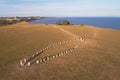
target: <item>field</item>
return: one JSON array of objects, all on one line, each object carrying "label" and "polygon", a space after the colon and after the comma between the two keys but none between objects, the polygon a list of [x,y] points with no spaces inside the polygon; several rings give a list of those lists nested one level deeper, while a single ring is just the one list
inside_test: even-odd
[{"label": "field", "polygon": [[[50,25],[44,24],[30,24],[26,22],[22,22],[17,24],[1,27],[0,28],[0,80],[120,80],[120,31],[118,30],[99,28],[94,27],[90,26],[70,25],[65,26],[61,25],[56,25],[48,24]],[[81,42],[80,46],[76,49],[70,54],[64,55],[48,61],[42,63],[36,64],[34,64],[29,67],[19,67],[19,63],[21,59],[31,56],[40,50],[48,46],[57,42],[74,39],[77,37],[81,37],[85,39],[85,42]],[[74,41],[59,45],[51,48],[45,51],[43,54],[39,55],[39,59],[45,56],[53,55],[59,52],[66,50],[75,46],[80,42],[78,40],[74,40]]]}]

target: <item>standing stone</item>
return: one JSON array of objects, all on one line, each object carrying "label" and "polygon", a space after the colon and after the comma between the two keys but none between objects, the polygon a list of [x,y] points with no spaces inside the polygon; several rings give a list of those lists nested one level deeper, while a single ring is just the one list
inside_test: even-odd
[{"label": "standing stone", "polygon": [[58,55],[55,56],[58,57]]},{"label": "standing stone", "polygon": [[54,60],[55,57],[56,56],[52,56]]},{"label": "standing stone", "polygon": [[48,58],[47,56],[47,60],[50,60],[49,56]]},{"label": "standing stone", "polygon": [[61,42],[60,43],[61,45]]},{"label": "standing stone", "polygon": [[39,64],[40,61],[38,60],[37,59],[36,64]]},{"label": "standing stone", "polygon": [[63,55],[65,55],[65,51],[64,50]]},{"label": "standing stone", "polygon": [[53,59],[52,55],[50,58],[51,59]]},{"label": "standing stone", "polygon": [[83,42],[85,42],[85,39],[83,39]]},{"label": "standing stone", "polygon": [[24,59],[24,63],[28,62],[27,61],[27,59]]},{"label": "standing stone", "polygon": [[58,55],[61,56],[61,54]]},{"label": "standing stone", "polygon": [[43,62],[46,61],[45,57],[44,59],[43,57]]},{"label": "standing stone", "polygon": [[35,54],[38,55],[40,53],[38,52]]},{"label": "standing stone", "polygon": [[35,56],[36,55],[32,55],[33,59]]},{"label": "standing stone", "polygon": [[20,60],[20,66],[24,66],[24,64],[22,60]]},{"label": "standing stone", "polygon": [[27,64],[28,67],[32,65],[31,64],[29,61]]},{"label": "standing stone", "polygon": [[80,41],[82,41],[82,37],[81,36]]},{"label": "standing stone", "polygon": [[67,54],[67,51],[65,51],[64,54]]},{"label": "standing stone", "polygon": [[63,52],[61,52],[61,55],[63,55]]},{"label": "standing stone", "polygon": [[71,52],[73,52],[72,48],[70,51]]},{"label": "standing stone", "polygon": [[38,54],[42,53],[42,51],[41,49],[38,53],[40,53]]},{"label": "standing stone", "polygon": [[40,63],[44,61],[40,60]]}]

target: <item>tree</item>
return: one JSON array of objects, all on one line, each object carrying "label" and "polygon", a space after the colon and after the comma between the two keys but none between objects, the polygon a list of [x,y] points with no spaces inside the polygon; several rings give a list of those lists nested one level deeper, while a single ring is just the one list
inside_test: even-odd
[{"label": "tree", "polygon": [[55,23],[58,25],[69,25],[71,23],[67,20],[59,20]]},{"label": "tree", "polygon": [[71,23],[69,21],[65,20],[63,20],[62,23],[62,25],[69,25]]},{"label": "tree", "polygon": [[18,22],[18,20],[14,20],[10,23],[14,24]]},{"label": "tree", "polygon": [[0,25],[8,25],[9,23],[9,21],[2,19],[4,20],[0,20]]}]

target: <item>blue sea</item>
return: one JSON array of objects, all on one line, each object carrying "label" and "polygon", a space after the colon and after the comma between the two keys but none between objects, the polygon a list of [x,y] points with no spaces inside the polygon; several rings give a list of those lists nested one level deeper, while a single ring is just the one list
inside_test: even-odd
[{"label": "blue sea", "polygon": [[105,28],[120,29],[120,17],[56,17],[54,18],[47,18],[40,20],[36,20],[30,21],[30,23],[35,24],[56,24],[56,21],[61,20],[67,20],[72,24],[84,24],[98,27]]}]

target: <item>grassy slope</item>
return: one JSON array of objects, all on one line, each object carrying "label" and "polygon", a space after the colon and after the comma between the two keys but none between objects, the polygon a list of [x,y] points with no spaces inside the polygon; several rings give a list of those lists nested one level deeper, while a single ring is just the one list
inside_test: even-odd
[{"label": "grassy slope", "polygon": [[[120,32],[119,30],[105,29],[96,28],[92,27],[88,27],[84,26],[85,27],[75,26],[70,26],[72,27],[67,28],[69,27],[63,27],[64,29],[69,31],[73,33],[78,35],[82,35],[89,39],[86,43],[86,47],[82,50],[81,49],[82,54],[81,52],[81,57],[85,57],[81,60],[84,61],[84,68],[89,72],[86,72],[89,76],[87,80],[93,80],[91,79],[98,80],[119,80],[120,78]],[[83,80],[85,77],[82,76]]]},{"label": "grassy slope", "polygon": [[[62,28],[68,31],[77,35],[82,36],[87,38],[87,42],[84,46],[79,48],[71,54],[69,55],[60,57],[54,60],[48,61],[44,63],[30,67],[31,68],[20,69],[16,66],[20,59],[24,58],[24,57],[28,56],[52,43],[63,40],[66,40],[72,38],[73,36],[61,31],[62,30],[53,27],[51,27],[55,25],[34,25],[28,24],[24,22],[25,23],[20,23],[16,25],[13,25],[8,27],[4,27],[0,28],[0,72],[0,78],[4,80],[16,80],[14,79],[21,80],[41,80],[39,79],[46,80],[96,80],[119,80],[120,78],[120,41],[120,31],[108,29],[102,29],[90,27],[71,26],[65,27],[63,26]],[[70,46],[72,46],[72,44],[66,44],[68,45],[64,45],[60,48],[60,47],[51,50],[44,54],[44,55],[50,53],[55,53],[60,50],[58,49],[64,49]]]},{"label": "grassy slope", "polygon": [[2,77],[5,72],[6,74],[6,71],[10,71],[4,66],[8,66],[17,62],[21,59],[34,53],[45,47],[50,44],[61,40],[66,40],[68,38],[72,38],[67,35],[64,35],[64,33],[61,33],[59,30],[51,28],[50,26],[48,27],[49,26],[35,25],[31,25],[24,23],[26,24],[19,24],[7,27],[4,27],[0,28],[0,52],[1,50],[0,55],[0,69],[1,73],[0,74]]}]

